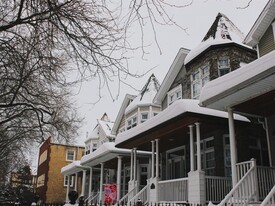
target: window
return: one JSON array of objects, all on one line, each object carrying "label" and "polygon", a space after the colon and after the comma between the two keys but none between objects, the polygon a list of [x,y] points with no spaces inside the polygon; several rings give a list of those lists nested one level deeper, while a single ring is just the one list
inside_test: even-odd
[{"label": "window", "polygon": [[218,68],[219,76],[222,76],[230,72],[230,61],[228,57],[223,57],[219,59],[218,62]]},{"label": "window", "polygon": [[[203,170],[204,170],[206,175],[215,175],[215,159],[214,142],[214,137],[211,137],[200,141],[201,149],[201,166]],[[195,156],[197,155],[196,152],[196,146],[193,148],[195,149]],[[195,158],[195,162],[197,159],[198,158]],[[195,144],[196,145],[196,142]]]},{"label": "window", "polygon": [[141,113],[141,123],[145,122],[149,117],[148,113]]},{"label": "window", "polygon": [[[68,176],[64,176],[64,186],[68,186]],[[70,176],[70,187],[73,187],[73,180],[74,180],[73,176]]]},{"label": "window", "polygon": [[193,99],[197,99],[199,97],[201,89],[208,81],[209,83],[210,78],[209,76],[210,72],[210,68],[209,64],[208,64],[195,71],[191,76],[191,89],[192,97]]},{"label": "window", "polygon": [[74,160],[75,152],[74,150],[67,150],[66,161],[73,161]]},{"label": "window", "polygon": [[97,143],[93,143],[92,146],[92,151],[95,151],[97,148]]},{"label": "window", "polygon": [[135,116],[133,117],[128,120],[127,121],[127,130],[128,130],[136,126],[137,124],[137,117]]},{"label": "window", "polygon": [[167,97],[168,101],[168,105],[170,105],[175,101],[179,99],[182,99],[182,86],[181,84],[179,85],[168,92],[168,99]]}]

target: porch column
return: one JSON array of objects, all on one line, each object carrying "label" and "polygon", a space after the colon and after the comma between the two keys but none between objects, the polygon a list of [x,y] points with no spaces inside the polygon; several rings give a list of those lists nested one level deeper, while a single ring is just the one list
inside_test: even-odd
[{"label": "porch column", "polygon": [[84,196],[85,192],[85,188],[86,176],[86,170],[83,170],[82,182],[82,186],[81,195],[79,196]]},{"label": "porch column", "polygon": [[137,160],[136,156],[137,150],[136,148],[133,149],[134,157],[134,161],[133,174],[133,178],[135,182],[137,179],[136,175],[137,173]]},{"label": "porch column", "polygon": [[74,190],[77,191],[77,188],[78,184],[77,186],[78,182],[78,173],[76,171],[75,176],[75,180],[74,185],[75,183],[74,187],[75,185]]},{"label": "porch column", "polygon": [[154,168],[155,164],[154,157],[154,152],[155,154],[154,149],[154,141],[151,141],[152,145],[152,168],[151,173],[152,171],[151,176],[153,178],[155,173]]},{"label": "porch column", "polygon": [[159,176],[159,139],[157,139],[155,140],[156,144],[156,178],[160,177]]},{"label": "porch column", "polygon": [[120,156],[116,157],[118,158],[117,173],[117,201],[121,200],[120,199],[121,182],[121,173],[122,161],[122,157]]},{"label": "porch column", "polygon": [[130,170],[130,181],[134,180],[133,179],[133,150],[131,150],[131,157]]},{"label": "porch column", "polygon": [[67,185],[66,198],[66,202],[69,202],[68,193],[69,195],[70,187],[70,175],[67,175]]},{"label": "porch column", "polygon": [[190,133],[189,132],[190,138],[190,171],[194,171],[194,138],[193,129],[194,125],[189,125],[189,129]]},{"label": "porch column", "polygon": [[237,154],[236,143],[235,130],[234,121],[233,112],[232,108],[228,108],[228,114],[229,132],[230,146],[231,162],[232,180],[232,186],[234,187],[237,183],[237,170],[236,172]]},{"label": "porch column", "polygon": [[91,166],[90,170],[90,174],[89,179],[90,179],[89,184],[89,193],[88,197],[92,195],[92,182],[93,184],[92,179],[93,173],[93,169]]},{"label": "porch column", "polygon": [[197,147],[197,170],[200,171],[201,171],[201,155],[200,140],[200,123],[196,122],[198,123],[195,123],[196,127],[196,131]]},{"label": "porch column", "polygon": [[100,163],[101,167],[100,180],[100,185],[99,200],[100,205],[102,202],[103,187],[103,177],[104,167],[104,163]]}]

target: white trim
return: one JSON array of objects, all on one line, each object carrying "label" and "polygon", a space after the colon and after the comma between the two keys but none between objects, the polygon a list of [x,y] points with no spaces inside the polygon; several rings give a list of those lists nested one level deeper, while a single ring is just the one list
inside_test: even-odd
[{"label": "white trim", "polygon": [[190,51],[189,49],[184,48],[180,48],[168,71],[158,91],[153,100],[154,103],[157,104],[161,104],[164,98],[166,97],[167,93],[167,92],[171,86],[179,72],[184,65],[184,61],[187,55]]},{"label": "white trim", "polygon": [[74,180],[74,176],[70,175],[65,175],[64,177],[63,186],[66,187],[68,186],[68,182],[67,184],[68,180],[67,180],[69,176],[71,177],[70,180],[70,187],[73,187]]}]

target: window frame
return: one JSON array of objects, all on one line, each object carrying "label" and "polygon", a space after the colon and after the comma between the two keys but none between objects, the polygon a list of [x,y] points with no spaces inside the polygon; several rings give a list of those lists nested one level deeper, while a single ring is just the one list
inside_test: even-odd
[{"label": "window frame", "polygon": [[[210,81],[210,65],[211,64],[207,63],[197,69],[196,71],[192,72],[190,76],[191,80],[191,98],[193,99],[197,99],[199,98],[202,87],[208,82]],[[204,72],[204,71],[207,67],[207,72]]]},{"label": "window frame", "polygon": [[[140,115],[140,123],[142,123],[148,120],[149,118],[149,112],[141,112]],[[144,120],[143,115],[147,115],[147,118],[145,119]]]},{"label": "window frame", "polygon": [[[138,122],[137,114],[136,114],[132,116],[126,120],[126,125],[127,123],[126,130],[128,130],[136,126],[137,126]],[[135,122],[134,120],[135,118]],[[130,125],[129,123],[130,121]]]},{"label": "window frame", "polygon": [[[180,83],[179,85],[170,90],[167,94],[167,104],[170,105],[177,100],[182,99],[182,86]],[[178,95],[179,94],[181,95]]]},{"label": "window frame", "polygon": [[[75,160],[75,150],[71,149],[67,149],[66,152],[66,161],[71,161],[71,162]],[[70,152],[73,152],[73,159],[71,160],[72,159],[68,159],[69,154],[68,156],[69,151]]]},{"label": "window frame", "polygon": [[[64,177],[64,187],[67,187],[68,185],[68,177],[66,174]],[[74,176],[71,175],[70,178],[71,178],[70,183],[70,187],[73,187],[74,183]]]},{"label": "window frame", "polygon": [[[217,62],[218,68],[218,73],[219,77],[220,77],[231,72],[230,62],[230,58],[226,56],[218,58]],[[221,70],[225,70],[228,69],[228,72],[226,73],[221,74]],[[220,64],[221,61],[225,61],[226,59],[227,63],[226,65],[224,64]]]}]

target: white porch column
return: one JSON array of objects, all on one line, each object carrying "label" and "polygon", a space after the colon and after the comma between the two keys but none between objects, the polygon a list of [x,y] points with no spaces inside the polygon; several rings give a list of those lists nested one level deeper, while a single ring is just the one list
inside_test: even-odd
[{"label": "white porch column", "polygon": [[81,195],[79,196],[84,196],[85,192],[85,188],[86,176],[86,170],[83,170],[82,182],[82,186]]},{"label": "white porch column", "polygon": [[197,170],[200,171],[201,171],[201,155],[200,140],[200,123],[196,122],[198,123],[195,123],[196,127],[196,131],[197,147]]},{"label": "white porch column", "polygon": [[134,180],[133,179],[133,150],[131,150],[131,157],[130,170],[130,181]]},{"label": "white porch column", "polygon": [[189,132],[190,138],[190,171],[194,171],[194,138],[193,129],[194,125],[189,125],[190,134]]},{"label": "white porch column", "polygon": [[78,181],[78,173],[75,173],[75,176],[74,187],[75,185],[74,190],[77,191]]},{"label": "white porch column", "polygon": [[135,182],[137,179],[136,175],[137,177],[137,157],[136,159],[137,149],[135,148],[133,149],[134,157],[134,163],[133,174],[133,178]]},{"label": "white porch column", "polygon": [[151,173],[152,171],[151,176],[152,178],[156,176],[154,175],[155,173],[154,169],[155,165],[154,156],[155,151],[154,150],[154,141],[151,141],[152,145],[152,168]]},{"label": "white porch column", "polygon": [[67,175],[67,184],[66,197],[66,201],[68,204],[69,200],[68,196],[70,189],[70,183],[71,185],[70,180],[70,175]]},{"label": "white porch column", "polygon": [[120,156],[116,157],[118,158],[117,173],[117,201],[121,200],[120,199],[121,182],[121,175],[122,161],[122,157]]},{"label": "white porch column", "polygon": [[104,167],[104,163],[100,163],[101,165],[100,181],[100,185],[99,198],[99,203],[102,203],[103,187],[103,177]]},{"label": "white porch column", "polygon": [[236,140],[235,133],[234,119],[233,115],[233,111],[230,107],[228,110],[228,114],[229,132],[230,146],[231,162],[232,180],[233,188],[237,183],[237,173],[236,169],[237,157]]},{"label": "white porch column", "polygon": [[91,166],[90,170],[90,174],[89,179],[90,179],[89,184],[89,193],[88,197],[92,195],[92,185],[93,181],[92,183],[93,172],[93,168]]},{"label": "white porch column", "polygon": [[159,139],[157,139],[155,140],[156,144],[156,178],[160,177],[159,176]]}]

